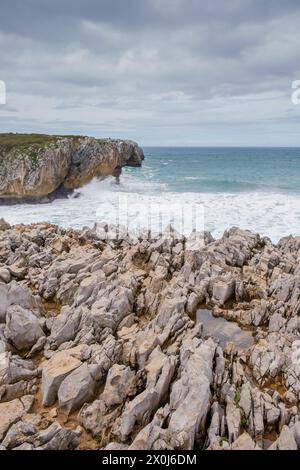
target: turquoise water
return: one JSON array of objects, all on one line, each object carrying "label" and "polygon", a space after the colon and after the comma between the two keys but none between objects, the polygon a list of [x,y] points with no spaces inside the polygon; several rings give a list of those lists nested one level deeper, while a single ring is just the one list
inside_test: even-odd
[{"label": "turquoise water", "polygon": [[143,166],[143,171],[139,172],[134,169],[126,169],[126,173],[134,175],[142,180],[151,181],[161,185],[161,189],[165,191],[184,192],[221,192],[229,193],[263,191],[267,191],[298,194],[300,190],[300,149],[278,148],[158,148],[145,148],[146,159]]},{"label": "turquoise water", "polygon": [[[144,148],[146,158],[141,168],[125,168],[119,185],[113,177],[108,178],[103,181],[94,180],[79,191],[80,197],[57,200],[50,204],[0,206],[0,216],[12,223],[30,223],[40,221],[47,221],[64,226],[79,228],[86,226],[93,226],[95,222],[103,222],[116,223],[116,211],[121,219],[127,218],[130,230],[147,223],[149,208],[158,214],[163,206],[163,216],[162,223],[168,224],[164,211],[168,213],[168,208],[173,208],[172,222],[177,227],[185,213],[184,228],[178,230],[188,234],[196,227],[189,208],[194,208],[204,217],[200,228],[210,231],[216,238],[231,226],[237,226],[268,236],[275,242],[285,235],[300,235],[300,149],[276,148],[156,148]],[[135,216],[138,210],[143,214],[141,218]],[[158,226],[153,215],[151,221]],[[124,207],[124,197],[128,207]]]}]

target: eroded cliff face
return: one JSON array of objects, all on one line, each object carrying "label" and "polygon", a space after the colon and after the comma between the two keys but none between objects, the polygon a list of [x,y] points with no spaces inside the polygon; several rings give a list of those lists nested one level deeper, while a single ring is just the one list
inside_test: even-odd
[{"label": "eroded cliff face", "polygon": [[34,149],[30,147],[26,149],[13,148],[7,152],[2,154],[0,166],[0,199],[9,199],[40,198],[49,195],[62,185],[70,169],[72,160],[72,154],[71,141],[65,139],[44,148]]},{"label": "eroded cliff face", "polygon": [[79,140],[72,150],[72,160],[70,168],[64,183],[64,188],[71,189],[81,187],[90,181],[94,177],[100,177],[114,174],[118,174],[123,166],[140,166],[144,156],[142,149],[133,141],[125,140],[98,140],[91,138],[84,138]]},{"label": "eroded cliff face", "polygon": [[128,140],[97,139],[89,137],[56,137],[43,144],[36,144],[18,145],[18,135],[16,145],[2,145],[0,134],[0,201],[15,200],[39,200],[52,194],[59,189],[72,190],[83,186],[95,177],[102,177],[119,174],[123,165],[140,166],[144,157],[143,152],[136,143]]}]

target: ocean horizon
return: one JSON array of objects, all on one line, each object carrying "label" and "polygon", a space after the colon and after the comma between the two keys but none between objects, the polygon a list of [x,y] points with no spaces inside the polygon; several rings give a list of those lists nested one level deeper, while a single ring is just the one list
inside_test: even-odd
[{"label": "ocean horizon", "polygon": [[[142,207],[176,204],[182,204],[186,207],[197,204],[203,210],[203,229],[209,231],[218,238],[229,227],[236,226],[253,231],[269,237],[276,243],[283,236],[300,234],[300,149],[293,147],[144,147],[145,159],[141,168],[124,167],[119,184],[113,176],[102,180],[95,179],[68,198],[56,200],[48,204],[21,204],[0,207],[1,216],[13,224],[45,221],[67,227],[80,228],[102,222],[115,223],[114,209],[119,203],[120,198],[126,196],[129,206],[138,200]],[[192,221],[186,221],[184,232],[188,235],[193,229]],[[174,225],[179,224],[175,214]],[[134,220],[131,220],[131,228],[135,227]]]}]

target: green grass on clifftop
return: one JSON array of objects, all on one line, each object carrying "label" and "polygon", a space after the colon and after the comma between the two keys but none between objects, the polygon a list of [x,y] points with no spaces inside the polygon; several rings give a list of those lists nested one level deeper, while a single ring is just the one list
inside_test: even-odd
[{"label": "green grass on clifftop", "polygon": [[28,146],[34,145],[42,147],[49,144],[54,143],[60,138],[78,138],[81,136],[73,136],[69,135],[63,136],[56,135],[36,134],[26,134],[4,133],[0,133],[0,146],[5,146],[6,148],[10,148]]},{"label": "green grass on clifftop", "polygon": [[80,138],[82,136],[66,135],[65,136],[59,135],[33,134],[2,133],[0,133],[0,162],[9,159],[13,158],[18,155],[24,154],[31,158],[34,162],[37,161],[38,155],[38,151],[43,148],[49,145],[54,144],[61,138],[71,138],[75,140]]},{"label": "green grass on clifftop", "polygon": [[[30,158],[33,163],[37,163],[40,157],[42,157],[44,153],[39,151],[42,149],[50,145],[55,145],[60,139],[71,139],[76,146],[76,143],[85,136],[79,135],[58,135],[36,134],[0,133],[0,170],[1,168],[1,163],[4,164],[15,160],[15,158],[23,157]],[[100,139],[96,138],[97,142],[103,142],[103,144],[109,141],[113,142],[113,139]]]}]

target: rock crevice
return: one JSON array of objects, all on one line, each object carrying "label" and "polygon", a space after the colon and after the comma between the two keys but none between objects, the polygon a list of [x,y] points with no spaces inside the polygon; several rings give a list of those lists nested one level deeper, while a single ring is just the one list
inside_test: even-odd
[{"label": "rock crevice", "polygon": [[[78,231],[45,224],[11,227],[1,220],[0,248],[0,449],[71,449],[75,448],[138,449],[207,449],[211,450],[266,449],[300,449],[300,287],[300,237],[287,237],[275,245],[267,238],[236,228],[229,229],[218,241],[207,233],[183,237],[171,230],[153,239],[138,239],[129,235],[117,240],[107,239],[98,227]],[[196,310],[208,308],[216,320],[235,323],[252,333],[253,341],[237,348],[234,340],[221,341],[217,331],[207,335],[203,317],[197,322]]]}]

